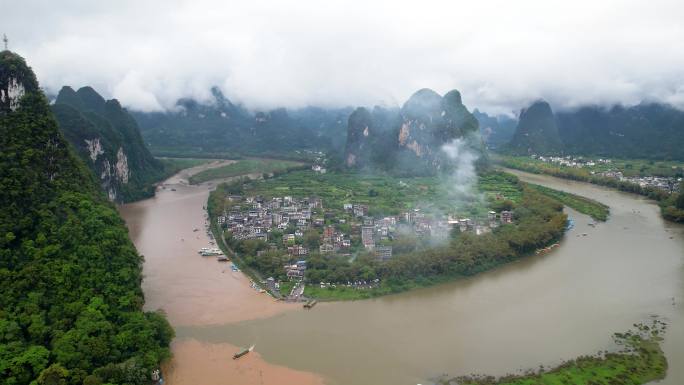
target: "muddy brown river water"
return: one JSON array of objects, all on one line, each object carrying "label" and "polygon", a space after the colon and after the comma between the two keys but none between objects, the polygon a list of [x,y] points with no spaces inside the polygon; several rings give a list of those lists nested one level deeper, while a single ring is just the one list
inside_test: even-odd
[{"label": "muddy brown river water", "polygon": [[[144,288],[148,309],[164,308],[178,335],[173,347],[175,358],[165,367],[169,385],[212,384],[306,384],[373,385],[426,384],[440,374],[460,375],[472,373],[503,374],[525,369],[558,364],[562,360],[615,347],[610,336],[656,314],[670,324],[663,347],[670,365],[664,385],[684,385],[684,227],[662,221],[656,204],[643,198],[592,185],[514,171],[522,179],[595,199],[612,207],[610,219],[591,228],[589,217],[567,209],[577,224],[549,254],[530,257],[478,276],[447,284],[366,301],[320,304],[310,311],[276,302],[250,288],[246,278],[214,260],[198,256],[196,250],[206,245],[203,222],[205,201],[212,185],[190,186],[181,183],[187,172],[171,179],[157,197],[120,208],[138,250],[146,257]],[[255,353],[235,362],[229,358],[238,347],[256,344]]]}]

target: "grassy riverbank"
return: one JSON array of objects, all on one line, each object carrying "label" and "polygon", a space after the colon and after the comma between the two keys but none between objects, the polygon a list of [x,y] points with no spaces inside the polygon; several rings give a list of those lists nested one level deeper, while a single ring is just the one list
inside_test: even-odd
[{"label": "grassy riverbank", "polygon": [[211,162],[217,159],[197,158],[180,158],[160,157],[159,160],[164,163],[173,175],[179,171],[189,168],[195,167],[203,164]]},{"label": "grassy riverbank", "polygon": [[251,174],[277,174],[305,167],[301,162],[297,162],[284,160],[266,159],[246,159],[224,166],[205,170],[190,177],[189,182],[192,184],[197,184],[216,179],[220,179]]},{"label": "grassy riverbank", "polygon": [[469,376],[441,380],[437,382],[442,385],[533,385],[540,384],[609,385],[613,384],[628,385],[638,385],[665,378],[668,365],[666,358],[660,346],[665,328],[665,323],[655,319],[650,325],[640,324],[635,325],[635,330],[624,333],[615,333],[614,338],[616,344],[623,347],[621,351],[590,356],[585,356],[569,361],[549,370],[542,370],[521,375],[511,375],[498,378],[487,376]]},{"label": "grassy riverbank", "polygon": [[[654,187],[643,187],[635,183],[620,180],[591,173],[588,169],[563,166],[544,162],[527,157],[498,155],[492,158],[496,163],[502,166],[527,172],[546,175],[585,182],[617,189],[621,191],[633,193],[645,196],[658,202],[663,217],[668,220],[676,222],[684,222],[684,193],[670,193]],[[639,169],[643,172],[661,170],[661,168],[649,168],[640,163]],[[621,170],[627,172],[629,163],[625,163]]]},{"label": "grassy riverbank", "polygon": [[610,211],[608,206],[594,200],[577,195],[553,189],[539,185],[533,184],[527,184],[532,188],[548,196],[581,213],[591,216],[594,220],[601,221],[606,221]]}]

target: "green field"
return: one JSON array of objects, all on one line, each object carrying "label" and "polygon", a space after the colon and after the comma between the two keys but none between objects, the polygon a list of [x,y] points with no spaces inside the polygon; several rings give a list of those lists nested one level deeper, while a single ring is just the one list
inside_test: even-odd
[{"label": "green field", "polygon": [[285,160],[307,162],[312,162],[318,159],[320,155],[318,151],[308,150],[272,151],[265,150],[255,151],[241,151],[231,150],[227,151],[217,150],[208,150],[203,147],[181,146],[182,147],[164,146],[155,146],[150,148],[151,153],[158,158],[190,158],[219,159],[223,160],[228,159],[239,160],[237,159],[257,158],[280,159]]},{"label": "green field", "polygon": [[288,170],[303,167],[302,163],[292,161],[268,159],[246,159],[224,166],[205,170],[191,177],[189,180],[191,184],[197,184],[212,180],[251,174],[270,174],[284,172]]},{"label": "green field", "polygon": [[661,379],[665,377],[668,365],[664,354],[660,346],[662,339],[661,335],[664,330],[665,324],[655,319],[651,326],[641,324],[635,325],[636,331],[615,334],[614,338],[617,344],[625,348],[620,352],[585,356],[566,362],[550,370],[535,372],[522,375],[513,375],[496,378],[487,376],[471,377],[461,377],[453,379],[444,379],[438,382],[444,385],[450,384],[471,385],[604,385],[618,384],[623,385],[638,385]]},{"label": "green field", "polygon": [[474,216],[485,216],[489,208],[488,202],[503,201],[519,202],[523,194],[517,183],[517,178],[509,174],[494,172],[483,174],[479,178],[472,194],[459,194],[451,191],[452,187],[447,179],[432,177],[399,178],[386,175],[370,175],[354,173],[339,173],[317,174],[310,171],[296,171],[271,179],[249,182],[244,185],[243,193],[250,195],[260,195],[268,199],[282,196],[305,197],[317,196],[323,199],[325,209],[341,212],[344,203],[369,204],[369,216],[397,215],[406,210],[418,207],[438,210],[444,213],[454,212]]},{"label": "green field", "polygon": [[594,200],[573,194],[534,184],[528,184],[529,186],[579,212],[590,216],[594,219],[600,221],[606,221],[610,211],[608,206]]},{"label": "green field", "polygon": [[171,158],[162,157],[157,158],[162,162],[169,168],[178,171],[189,168],[197,166],[214,161],[216,159],[191,158]]}]

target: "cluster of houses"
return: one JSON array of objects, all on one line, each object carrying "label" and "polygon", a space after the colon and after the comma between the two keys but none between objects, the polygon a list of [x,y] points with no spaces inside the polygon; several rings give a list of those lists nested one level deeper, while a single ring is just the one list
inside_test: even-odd
[{"label": "cluster of houses", "polygon": [[[233,237],[238,240],[257,239],[269,241],[269,234],[273,228],[283,230],[293,227],[297,230],[291,234],[286,234],[283,238],[283,242],[287,244],[293,243],[297,235],[301,236],[310,226],[321,226],[325,223],[323,217],[314,218],[312,214],[313,210],[322,208],[322,200],[318,198],[309,198],[297,199],[289,196],[272,198],[267,200],[259,196],[253,197],[231,196],[227,199],[233,203],[229,211],[218,217],[218,224],[231,231]],[[308,255],[308,250],[292,248],[290,252],[294,255]]]},{"label": "cluster of houses", "polygon": [[284,269],[288,278],[292,280],[301,280],[304,276],[305,271],[307,266],[305,260],[300,260],[296,262],[297,263],[284,265]]},{"label": "cluster of houses", "polygon": [[[420,237],[446,237],[452,229],[457,227],[462,232],[472,232],[478,235],[486,234],[501,224],[508,224],[513,222],[512,211],[503,211],[498,214],[493,211],[489,212],[486,219],[476,220],[468,218],[457,218],[453,216],[446,217],[425,212],[420,209],[413,209],[405,212],[400,216],[389,216],[378,219],[362,216],[361,237],[361,245],[367,250],[372,252],[378,260],[385,261],[392,258],[392,247],[387,245],[399,233],[411,233]],[[360,216],[365,207],[360,205],[349,210],[359,211],[355,214]]]},{"label": "cluster of houses", "polygon": [[[322,201],[319,197],[296,198],[289,196],[266,199],[260,196],[246,197],[233,195],[226,197],[231,203],[225,213],[217,218],[218,224],[230,231],[234,239],[240,241],[254,239],[269,242],[271,251],[278,251],[291,257],[297,263],[284,265],[284,271],[289,279],[299,280],[303,278],[306,270],[306,258],[312,252],[303,241],[304,233],[313,227],[320,235],[317,253],[351,256],[355,251],[364,250],[372,254],[378,261],[387,261],[393,257],[392,241],[398,233],[411,233],[419,237],[430,236],[447,236],[452,229],[456,227],[462,232],[472,232],[478,235],[485,234],[501,224],[512,223],[513,219],[511,211],[489,212],[487,217],[477,220],[432,214],[418,209],[409,210],[398,216],[386,216],[378,219],[368,215],[369,208],[366,204],[345,203],[341,208],[324,211]],[[279,230],[283,240],[271,239],[273,230]],[[330,223],[342,225],[348,222],[348,226],[337,226]],[[351,232],[346,234],[341,228]]]},{"label": "cluster of houses", "polygon": [[[678,191],[682,178],[653,176],[633,177],[625,177],[622,172],[615,170],[599,172],[590,171],[594,175],[616,179],[622,181],[636,184],[642,187],[651,187],[660,189],[670,193]],[[532,155],[531,158],[548,163],[554,163],[563,166],[577,168],[590,167],[602,164],[611,164],[613,160],[601,158],[594,160],[577,157],[568,156],[562,157],[544,156]]]},{"label": "cluster of houses", "polygon": [[622,181],[636,184],[642,187],[651,187],[660,189],[671,193],[678,191],[683,178],[650,176],[638,177],[625,177],[621,171],[607,171],[594,174],[601,176],[616,179]]},{"label": "cluster of houses", "polygon": [[321,237],[321,243],[319,247],[319,252],[322,254],[334,254],[342,252],[347,254],[352,245],[350,236],[338,230],[333,226],[327,226],[323,229],[323,233]]},{"label": "cluster of houses", "polygon": [[585,159],[582,157],[577,157],[567,156],[563,157],[553,156],[549,156],[531,155],[532,158],[548,163],[552,163],[568,167],[579,168],[596,166],[598,164],[608,164],[613,163],[611,159],[598,158],[597,160]]}]

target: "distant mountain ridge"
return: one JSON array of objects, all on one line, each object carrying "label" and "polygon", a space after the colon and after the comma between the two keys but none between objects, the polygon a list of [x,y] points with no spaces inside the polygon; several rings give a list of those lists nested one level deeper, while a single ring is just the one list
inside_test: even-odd
[{"label": "distant mountain ridge", "polygon": [[491,116],[474,108],[473,115],[475,116],[479,123],[480,134],[489,149],[496,149],[510,142],[516,130],[517,124],[517,120],[513,118],[503,115]]},{"label": "distant mountain ridge", "polygon": [[587,106],[571,111],[556,113],[561,138],[568,153],[589,154],[611,157],[666,159],[684,160],[684,112],[666,104],[652,103],[644,103],[632,107],[614,106],[610,108],[595,106]]},{"label": "distant mountain ridge", "polygon": [[363,107],[358,108],[349,116],[344,157],[345,166],[352,168],[371,168],[394,171],[406,174],[422,174],[439,170],[446,164],[446,154],[440,150],[442,146],[455,139],[465,139],[477,152],[482,150],[478,134],[478,121],[462,103],[460,92],[453,90],[442,96],[429,89],[421,89],[414,93],[401,108],[389,109],[375,107],[372,112]]},{"label": "distant mountain ridge", "polygon": [[234,154],[253,155],[283,154],[304,149],[320,149],[341,148],[344,144],[344,135],[337,134],[344,131],[351,108],[327,109],[313,107],[291,110],[282,108],[265,111],[252,112],[226,98],[218,88],[214,87],[212,91],[213,99],[210,103],[203,104],[191,99],[182,99],[178,101],[174,110],[162,112],[132,112],[139,125],[143,136],[155,153],[179,151],[189,151],[194,153],[229,152]]},{"label": "distant mountain ridge", "polygon": [[521,117],[514,138],[503,151],[518,154],[565,154],[588,155],[611,157],[684,160],[684,112],[666,104],[654,103],[643,103],[632,107],[616,106],[608,108],[597,106],[585,106],[572,110],[552,113],[552,119],[547,111],[544,119],[536,122],[537,129],[549,135],[525,137],[529,130]]},{"label": "distant mountain ridge", "polygon": [[140,134],[137,124],[130,114],[124,109],[116,99],[106,100],[90,87],[83,87],[76,91],[66,85],[60,90],[52,109],[61,129],[65,136],[96,175],[102,188],[107,194],[111,201],[126,202],[154,195],[154,183],[165,175],[165,166],[151,155]]},{"label": "distant mountain ridge", "polygon": [[562,151],[562,144],[556,120],[550,106],[547,102],[541,100],[535,102],[529,107],[521,111],[517,127],[511,142],[507,146],[508,150],[516,153],[525,154],[533,151],[543,153],[557,153]]}]

